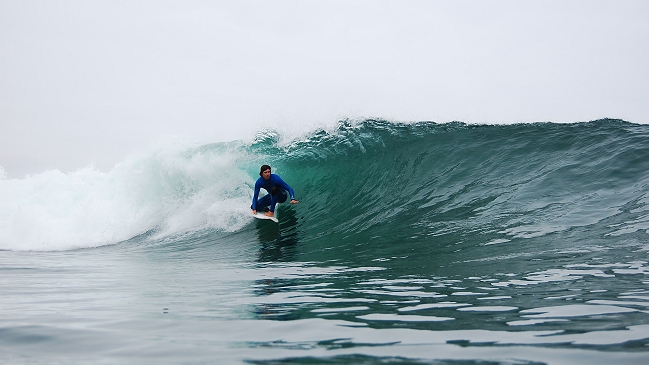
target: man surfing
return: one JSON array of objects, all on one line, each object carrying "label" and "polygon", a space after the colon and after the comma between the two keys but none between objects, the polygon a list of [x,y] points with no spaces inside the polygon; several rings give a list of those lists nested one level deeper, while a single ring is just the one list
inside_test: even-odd
[{"label": "man surfing", "polygon": [[[260,178],[256,181],[255,186],[254,194],[251,207],[253,215],[257,214],[257,210],[264,210],[266,207],[268,210],[265,215],[273,218],[276,204],[285,202],[290,194],[290,204],[296,204],[300,202],[294,199],[294,190],[277,175],[271,173],[271,167],[268,165],[262,165],[260,169]],[[260,188],[264,188],[268,193],[268,194],[259,199]]]}]

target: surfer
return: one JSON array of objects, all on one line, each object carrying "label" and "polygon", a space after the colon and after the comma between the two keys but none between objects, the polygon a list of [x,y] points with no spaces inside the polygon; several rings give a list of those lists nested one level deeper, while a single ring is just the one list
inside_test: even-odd
[{"label": "surfer", "polygon": [[[277,203],[284,203],[290,194],[290,204],[295,204],[299,203],[294,197],[294,190],[277,175],[271,173],[271,167],[268,165],[262,165],[260,169],[260,178],[256,181],[255,186],[254,194],[251,207],[253,214],[256,214],[258,209],[262,210],[265,208],[269,208],[265,215],[270,217],[274,216],[275,207]],[[258,199],[261,187],[263,188],[269,193],[260,199]]]}]

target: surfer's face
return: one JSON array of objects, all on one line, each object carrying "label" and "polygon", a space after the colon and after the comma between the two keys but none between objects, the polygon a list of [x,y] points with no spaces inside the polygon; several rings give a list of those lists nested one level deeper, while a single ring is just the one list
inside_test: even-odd
[{"label": "surfer's face", "polygon": [[269,179],[271,174],[271,170],[269,169],[262,171],[262,176],[264,180],[268,180]]}]

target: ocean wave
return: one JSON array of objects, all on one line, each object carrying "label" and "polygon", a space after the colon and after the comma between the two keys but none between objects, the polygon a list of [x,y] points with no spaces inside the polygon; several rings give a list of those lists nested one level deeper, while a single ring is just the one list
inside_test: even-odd
[{"label": "ocean wave", "polygon": [[507,242],[513,239],[537,237],[595,225],[599,235],[617,235],[649,230],[649,213],[646,193],[649,180],[649,127],[616,120],[569,124],[541,123],[509,125],[471,125],[460,123],[400,123],[377,120],[343,121],[334,130],[315,130],[302,137],[286,142],[278,132],[264,131],[251,143],[235,142],[181,147],[175,146],[132,157],[105,173],[89,168],[70,173],[53,170],[19,179],[0,178],[0,250],[65,250],[115,244],[145,234],[149,241],[180,234],[228,233],[251,229],[249,204],[259,165],[268,162],[295,190],[301,205],[279,209],[285,209],[305,241],[331,240],[352,241],[359,245],[380,241],[428,242],[431,237],[461,237],[482,242]]}]

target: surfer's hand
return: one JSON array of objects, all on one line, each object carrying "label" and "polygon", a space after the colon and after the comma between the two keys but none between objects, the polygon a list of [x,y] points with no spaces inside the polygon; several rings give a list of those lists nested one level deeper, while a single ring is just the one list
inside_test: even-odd
[{"label": "surfer's hand", "polygon": [[252,214],[255,215],[257,214],[257,211],[256,210],[252,210]]},{"label": "surfer's hand", "polygon": [[296,199],[291,199],[290,204],[297,204],[300,202],[296,200],[294,200]]}]

